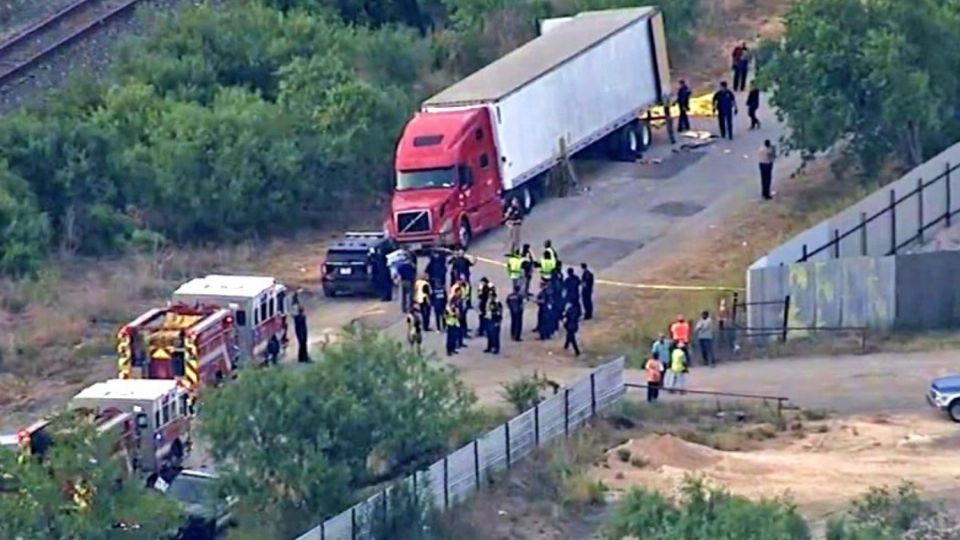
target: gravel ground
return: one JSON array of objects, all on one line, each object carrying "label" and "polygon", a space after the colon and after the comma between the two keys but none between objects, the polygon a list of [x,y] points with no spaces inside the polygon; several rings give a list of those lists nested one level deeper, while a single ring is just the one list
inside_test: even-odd
[{"label": "gravel ground", "polygon": [[[33,70],[29,71],[24,78],[0,89],[0,114],[9,112],[21,105],[37,102],[45,98],[51,90],[63,85],[75,73],[92,73],[101,77],[115,56],[119,46],[127,37],[144,34],[152,26],[150,14],[155,12],[182,8],[198,3],[194,0],[147,0],[140,3],[139,12],[113,19],[101,29],[53,54]],[[22,3],[68,3],[74,0],[7,0],[12,6]],[[25,14],[21,20],[28,20]],[[0,8],[1,15],[5,8]]]}]

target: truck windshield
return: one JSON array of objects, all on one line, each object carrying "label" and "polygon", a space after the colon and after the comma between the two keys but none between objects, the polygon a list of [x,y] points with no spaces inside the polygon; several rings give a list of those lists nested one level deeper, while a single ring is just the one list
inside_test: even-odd
[{"label": "truck windshield", "polygon": [[454,167],[409,171],[398,171],[396,189],[399,191],[432,188],[448,188],[456,185],[456,175]]}]

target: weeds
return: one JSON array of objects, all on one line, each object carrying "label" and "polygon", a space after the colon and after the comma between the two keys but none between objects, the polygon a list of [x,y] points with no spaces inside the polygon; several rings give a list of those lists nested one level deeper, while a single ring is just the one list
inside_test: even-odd
[{"label": "weeds", "polygon": [[543,391],[550,386],[549,379],[535,371],[533,374],[523,375],[518,378],[503,384],[501,394],[504,400],[513,405],[517,413],[520,414],[533,407],[543,400]]}]

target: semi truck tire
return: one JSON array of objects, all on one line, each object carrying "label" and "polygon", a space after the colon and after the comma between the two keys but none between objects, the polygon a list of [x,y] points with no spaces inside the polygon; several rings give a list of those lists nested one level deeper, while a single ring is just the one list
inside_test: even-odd
[{"label": "semi truck tire", "polygon": [[469,246],[472,239],[472,231],[469,222],[466,218],[461,218],[460,225],[458,233],[459,239],[459,245],[463,250],[467,250]]},{"label": "semi truck tire", "polygon": [[535,204],[535,197],[532,189],[528,184],[521,189],[520,196],[521,205],[523,210],[524,214],[529,214],[532,210]]},{"label": "semi truck tire", "polygon": [[639,151],[638,156],[647,150],[652,144],[652,128],[649,122],[645,121],[640,121],[637,123],[636,130],[639,135]]},{"label": "semi truck tire", "polygon": [[640,142],[641,138],[635,123],[631,122],[617,130],[612,134],[611,147],[613,160],[626,162],[633,162],[642,151]]}]

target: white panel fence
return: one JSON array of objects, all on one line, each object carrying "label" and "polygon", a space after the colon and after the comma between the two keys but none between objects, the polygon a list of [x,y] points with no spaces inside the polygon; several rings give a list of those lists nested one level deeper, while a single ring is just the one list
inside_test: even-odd
[{"label": "white panel fence", "polygon": [[581,427],[590,419],[620,400],[625,392],[623,373],[624,357],[602,365],[572,385],[562,387],[558,393],[436,462],[425,470],[419,471],[399,482],[397,486],[388,488],[322,523],[301,536],[296,540],[371,540],[375,537],[374,529],[379,524],[384,524],[394,512],[392,508],[401,489],[427,499],[426,503],[437,509],[446,510],[476,492],[487,480],[491,473],[509,468],[552,440],[568,436]]}]

